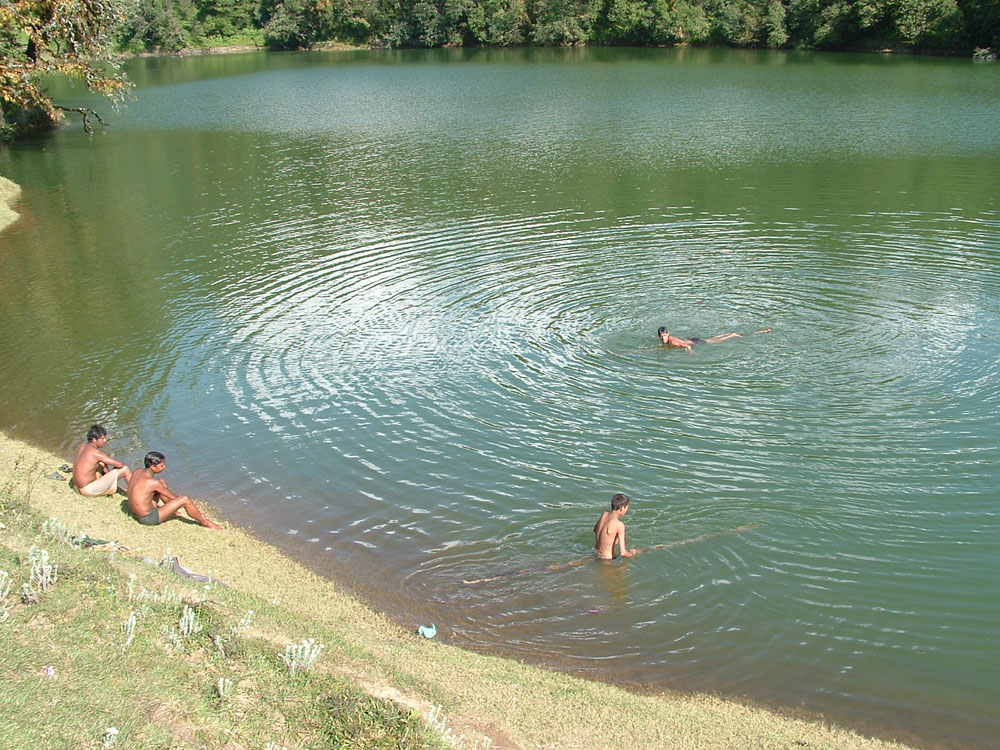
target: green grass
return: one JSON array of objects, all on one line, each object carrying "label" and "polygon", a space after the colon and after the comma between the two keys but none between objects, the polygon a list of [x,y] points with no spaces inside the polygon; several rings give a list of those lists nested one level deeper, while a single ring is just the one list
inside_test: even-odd
[{"label": "green grass", "polygon": [[[42,518],[26,503],[26,487],[6,480],[0,487],[0,569],[10,572],[9,617],[1,626],[0,655],[5,685],[0,694],[0,747],[100,747],[109,726],[120,730],[114,747],[173,748],[179,744],[206,747],[263,747],[267,740],[287,747],[434,748],[449,746],[415,712],[366,694],[345,679],[317,668],[294,675],[280,658],[284,644],[272,635],[288,626],[287,614],[262,599],[222,587],[194,584],[157,566],[109,552],[75,549],[42,532]],[[58,568],[58,580],[33,604],[19,603],[19,591],[30,575],[29,548],[44,547]],[[184,638],[178,625],[186,605],[193,611],[200,629]],[[320,660],[337,658],[335,634],[309,631],[330,641]],[[123,627],[133,614],[136,622],[131,643],[127,643]],[[249,611],[254,612],[248,630],[242,631]]]},{"label": "green grass", "polygon": [[[607,747],[682,750],[781,748],[885,750],[904,746],[825,725],[821,716],[809,721],[706,695],[637,695],[620,688],[452,647],[438,639],[426,640],[373,611],[325,580],[234,526],[217,533],[175,520],[156,527],[139,526],[123,509],[119,498],[80,498],[63,483],[43,478],[65,460],[0,434],[0,568],[12,574],[10,617],[0,628],[0,747],[99,748],[108,726],[121,730],[114,747],[262,749],[271,741],[278,748],[545,748],[588,750]],[[46,548],[59,568],[58,582],[33,605],[21,604],[18,595],[30,573],[29,550],[33,545]],[[127,553],[76,549],[41,531],[46,519],[57,518],[72,538],[79,531],[128,546]],[[326,646],[313,670],[293,676],[280,657],[288,646],[311,638]],[[212,575],[230,585],[205,587],[139,558],[160,561],[169,553],[193,570]],[[193,609],[201,630],[181,639],[178,623],[186,605]],[[134,611],[137,620],[133,642],[125,649],[122,626]],[[252,609],[252,621],[245,631],[239,625]]]}]

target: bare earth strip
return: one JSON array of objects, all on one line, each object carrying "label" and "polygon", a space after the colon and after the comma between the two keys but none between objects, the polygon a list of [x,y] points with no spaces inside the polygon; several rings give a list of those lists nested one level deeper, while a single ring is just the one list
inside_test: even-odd
[{"label": "bare earth strip", "polygon": [[185,567],[220,579],[238,592],[252,594],[278,603],[287,615],[286,632],[323,631],[338,653],[325,667],[369,693],[411,708],[426,718],[433,706],[439,706],[456,732],[492,739],[491,748],[545,748],[575,750],[606,748],[660,748],[681,750],[777,748],[902,749],[905,745],[863,737],[853,731],[705,695],[637,695],[616,687],[538,668],[503,658],[473,653],[407,631],[244,531],[228,526],[220,533],[175,520],[158,527],[140,526],[124,512],[120,498],[83,498],[70,491],[66,482],[44,478],[67,460],[0,433],[0,481],[24,483],[26,475],[35,478],[29,501],[43,518],[55,517],[73,531],[82,530],[92,538],[111,539],[129,548],[128,556],[161,560],[169,550]]}]

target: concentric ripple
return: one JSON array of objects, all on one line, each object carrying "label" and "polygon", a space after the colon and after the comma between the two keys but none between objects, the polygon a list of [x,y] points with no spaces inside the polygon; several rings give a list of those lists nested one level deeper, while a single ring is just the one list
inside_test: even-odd
[{"label": "concentric ripple", "polygon": [[[984,602],[980,586],[993,577],[995,515],[987,488],[996,487],[1000,344],[1000,225],[995,214],[948,212],[867,213],[801,217],[794,210],[767,222],[745,212],[709,216],[689,206],[652,207],[627,217],[573,209],[509,215],[433,215],[416,224],[380,215],[377,228],[364,211],[339,202],[326,212],[310,211],[252,226],[254,255],[217,276],[214,292],[221,324],[197,342],[231,398],[234,430],[264,436],[246,465],[251,523],[284,525],[287,544],[321,568],[348,579],[390,613],[435,621],[452,642],[523,655],[622,682],[728,691],[788,704],[808,695],[808,704],[892,727],[916,705],[934,705],[940,683],[976,674],[977,642],[995,628],[995,607]],[[627,565],[589,562],[590,526],[612,493],[623,489],[635,498],[628,525],[630,544],[652,548]],[[691,337],[738,331],[745,337],[688,353],[663,350],[654,335],[659,324]],[[233,240],[233,254],[247,240],[246,227]]]},{"label": "concentric ripple", "polygon": [[[229,337],[216,361],[239,415],[280,435],[282,452],[315,460],[321,445],[336,503],[318,509],[308,497],[281,511],[300,535],[378,576],[378,591],[367,574],[348,574],[385,609],[433,618],[455,642],[533,657],[622,681],[742,692],[783,702],[818,693],[827,709],[853,715],[876,694],[885,704],[864,714],[887,722],[930,697],[912,685],[975,655],[958,653],[993,627],[994,607],[983,602],[978,586],[992,576],[990,487],[997,480],[998,220],[941,214],[863,214],[816,222],[763,223],[674,207],[624,219],[577,211],[393,226],[379,238],[343,237],[327,217],[269,225],[259,243],[284,243],[276,259],[222,287]],[[629,540],[650,550],[627,565],[588,562],[589,526],[615,490],[633,494]],[[744,338],[684,353],[660,348],[653,333],[661,323],[684,336],[744,331]],[[886,679],[909,690],[885,696]]]},{"label": "concentric ripple", "polygon": [[[111,138],[84,145],[67,132],[48,147],[0,154],[24,188],[22,220],[3,233],[0,306],[0,412],[34,425],[38,416],[14,385],[37,373],[34,396],[65,425],[66,413],[103,415],[124,434],[119,452],[165,449],[180,488],[209,498],[227,516],[358,591],[406,624],[436,622],[440,639],[648,688],[702,689],[809,709],[882,733],[984,748],[1000,733],[993,655],[999,635],[996,489],[1000,483],[1000,239],[998,94],[990,68],[962,62],[695,51],[629,51],[613,63],[591,50],[461,54],[248,57],[246,75],[196,77],[143,90]],[[645,551],[625,564],[593,561],[591,526],[616,491],[629,493],[628,542]],[[742,332],[744,337],[686,352],[662,348],[654,335],[660,325],[683,337]],[[88,310],[110,267],[121,287],[97,316],[110,344],[94,349],[95,323],[66,309]],[[48,163],[52,154],[81,160],[69,173]],[[37,174],[51,175],[49,191],[31,186]],[[123,197],[113,206],[92,183]]]}]

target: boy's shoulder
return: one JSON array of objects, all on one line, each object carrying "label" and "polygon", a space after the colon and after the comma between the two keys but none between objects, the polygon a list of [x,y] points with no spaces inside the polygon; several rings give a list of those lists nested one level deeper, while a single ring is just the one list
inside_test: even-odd
[{"label": "boy's shoulder", "polygon": [[622,526],[623,524],[620,518],[610,511],[605,511],[601,518],[601,523],[606,526],[613,527]]}]

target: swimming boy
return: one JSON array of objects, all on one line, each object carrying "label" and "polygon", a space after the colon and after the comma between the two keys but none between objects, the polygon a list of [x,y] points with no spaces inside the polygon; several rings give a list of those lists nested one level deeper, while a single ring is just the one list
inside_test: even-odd
[{"label": "swimming boy", "polygon": [[87,432],[87,441],[79,446],[74,459],[72,475],[72,486],[82,496],[94,497],[114,494],[118,489],[118,482],[120,477],[129,483],[132,473],[129,467],[102,452],[108,439],[106,427],[96,423]]},{"label": "swimming boy", "polygon": [[626,495],[619,493],[612,498],[610,511],[605,511],[594,526],[595,540],[595,554],[602,559],[614,559],[614,545],[618,545],[620,556],[625,557],[630,557],[636,554],[636,549],[629,550],[626,548],[624,523],[621,519],[628,511],[630,500]]},{"label": "swimming boy", "polygon": [[208,529],[221,530],[221,526],[209,520],[194,504],[187,496],[176,496],[168,488],[164,480],[156,477],[165,469],[165,455],[157,451],[151,451],[144,457],[144,468],[135,471],[128,487],[128,507],[139,523],[146,525],[156,525],[175,516],[182,508],[189,517]]},{"label": "swimming boy", "polygon": [[[694,337],[689,339],[685,339],[673,336],[669,333],[666,327],[659,327],[657,334],[662,344],[673,347],[684,348],[689,352],[692,351],[692,345],[704,343],[719,343],[733,338],[742,337],[743,334],[732,332],[715,336],[705,339]],[[770,328],[754,331],[754,333],[760,333],[771,332]]]}]

